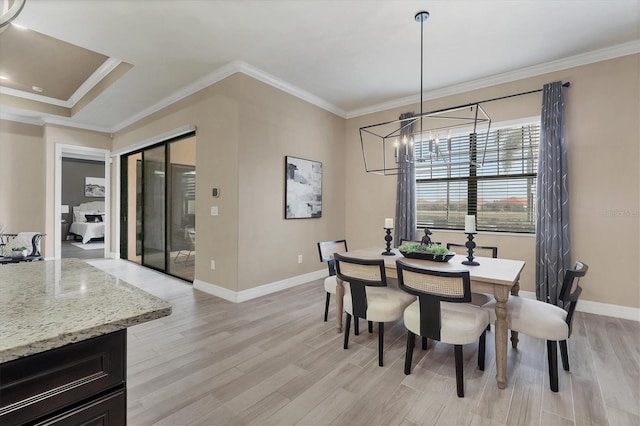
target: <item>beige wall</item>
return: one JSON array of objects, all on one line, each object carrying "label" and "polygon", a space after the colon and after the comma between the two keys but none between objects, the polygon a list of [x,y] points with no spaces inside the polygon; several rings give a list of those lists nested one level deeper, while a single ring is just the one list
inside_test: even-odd
[{"label": "beige wall", "polygon": [[39,231],[47,234],[43,241],[42,252],[45,257],[53,256],[55,226],[59,226],[60,222],[55,217],[55,144],[59,143],[105,149],[110,149],[111,141],[107,134],[52,125],[39,126],[0,120],[0,148],[4,162],[0,170],[0,222],[5,223],[9,232],[30,231]]},{"label": "beige wall", "polygon": [[[324,267],[319,260],[316,242],[344,237],[344,171],[345,165],[343,153],[344,125],[343,119],[240,73],[241,88],[239,150],[239,262],[238,291],[318,270]],[[323,162],[322,186],[323,210],[321,218],[284,220],[285,159],[287,155]],[[298,254],[303,255],[303,264],[298,264]]]},{"label": "beige wall", "polygon": [[45,228],[45,148],[43,138],[43,127],[4,120],[0,120],[0,225],[6,225],[6,232],[13,233],[25,231],[35,231],[44,232]]},{"label": "beige wall", "polygon": [[[424,112],[541,88],[544,83],[560,80],[572,82],[566,93],[566,131],[569,149],[569,173],[571,220],[572,258],[586,262],[591,267],[583,282],[583,299],[636,308],[640,307],[639,239],[640,233],[639,149],[640,141],[639,121],[640,113],[640,55],[632,55],[426,102]],[[352,165],[346,169],[347,204],[346,225],[349,246],[355,248],[383,243],[382,220],[394,216],[395,178],[365,174],[359,140],[358,127],[398,118],[400,112],[411,111],[419,112],[419,106],[415,105],[348,120],[346,132],[346,163]],[[500,256],[524,259],[527,263],[521,281],[521,289],[535,292],[535,239],[527,236],[507,236],[480,233],[475,240],[478,244],[498,246]],[[498,122],[539,115],[542,95],[537,93],[483,105],[494,122]],[[464,241],[464,234],[436,232],[433,240],[459,242]]]},{"label": "beige wall", "polygon": [[[196,279],[238,291],[323,268],[316,258],[315,241],[347,237],[350,249],[383,244],[383,218],[394,216],[395,178],[365,174],[357,129],[361,126],[394,119],[403,111],[420,110],[416,105],[345,120],[241,74],[236,74],[118,132],[112,143],[115,151],[187,125],[197,125],[197,220],[199,236],[196,257]],[[559,80],[573,83],[566,93],[569,154],[573,258],[585,261],[591,268],[584,282],[584,300],[640,308],[640,238],[640,177],[638,169],[640,137],[640,55],[632,55],[426,102],[425,111],[541,88],[544,83]],[[0,220],[14,228],[42,227],[53,236],[53,208],[54,144],[59,143],[110,148],[108,135],[48,125],[43,128],[0,120],[0,145],[4,158],[11,158],[0,170]],[[323,218],[285,221],[283,217],[284,159],[287,154],[323,162]],[[479,234],[477,243],[500,246],[500,256],[524,259],[527,263],[521,282],[523,290],[534,291],[535,241],[531,236]],[[484,105],[495,123],[539,115],[541,94],[533,94]],[[461,242],[465,236],[459,233],[435,232],[434,240]],[[17,174],[31,185],[15,186],[12,178]],[[219,206],[220,216],[212,217],[208,211],[213,204]],[[211,187],[220,187],[221,198],[211,198]],[[216,259],[216,270],[210,270],[210,259]],[[297,254],[302,254],[305,262],[297,264]],[[115,165],[111,188],[115,192]],[[119,216],[113,214],[112,230]]]},{"label": "beige wall", "polygon": [[45,217],[45,231],[47,235],[44,246],[44,252],[45,257],[52,257],[54,252],[54,242],[55,228],[60,226],[60,220],[55,215],[55,169],[57,165],[55,155],[56,144],[76,145],[86,147],[110,150],[111,146],[111,141],[109,134],[79,129],[47,124],[44,128],[43,140],[45,148],[45,166],[46,174],[44,207]]},{"label": "beige wall", "polygon": [[[321,269],[323,265],[317,260],[316,241],[344,236],[344,162],[341,148],[344,135],[344,120],[285,93],[238,73],[177,103],[115,135],[114,150],[119,150],[186,125],[196,125],[196,220],[198,236],[196,248],[196,279],[235,291],[239,291]],[[284,158],[287,154],[323,162],[323,217],[319,219],[284,221]],[[217,199],[211,196],[212,187],[219,187],[221,196]],[[211,206],[219,206],[219,216],[210,216]],[[216,260],[216,270],[210,270],[210,260]],[[297,264],[298,253],[303,255],[303,264]]]}]

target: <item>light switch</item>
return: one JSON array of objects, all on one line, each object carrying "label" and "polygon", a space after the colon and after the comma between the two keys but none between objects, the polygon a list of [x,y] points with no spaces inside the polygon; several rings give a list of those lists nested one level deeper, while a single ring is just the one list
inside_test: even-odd
[{"label": "light switch", "polygon": [[218,214],[218,206],[211,206],[211,215],[213,216],[217,216]]}]

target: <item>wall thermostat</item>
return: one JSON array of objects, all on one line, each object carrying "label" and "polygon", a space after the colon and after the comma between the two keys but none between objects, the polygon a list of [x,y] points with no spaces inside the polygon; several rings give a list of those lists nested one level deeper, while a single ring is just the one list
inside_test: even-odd
[{"label": "wall thermostat", "polygon": [[215,197],[219,197],[219,188],[213,188],[212,191],[212,196]]}]

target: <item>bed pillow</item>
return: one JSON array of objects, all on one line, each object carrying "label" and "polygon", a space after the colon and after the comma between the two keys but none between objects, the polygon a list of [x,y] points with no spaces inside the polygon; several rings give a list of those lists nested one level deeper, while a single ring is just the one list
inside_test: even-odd
[{"label": "bed pillow", "polygon": [[102,216],[97,214],[85,214],[86,222],[91,223],[95,223],[102,222]]},{"label": "bed pillow", "polygon": [[86,220],[85,216],[86,212],[82,211],[74,211],[74,222],[86,222]]}]

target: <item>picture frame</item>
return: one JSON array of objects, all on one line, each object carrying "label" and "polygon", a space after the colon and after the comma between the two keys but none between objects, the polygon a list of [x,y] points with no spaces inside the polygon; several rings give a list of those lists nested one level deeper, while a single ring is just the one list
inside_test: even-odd
[{"label": "picture frame", "polygon": [[105,179],[97,177],[85,177],[85,197],[101,197],[101,198],[105,197]]},{"label": "picture frame", "polygon": [[291,156],[285,156],[285,219],[295,219],[318,218],[322,217],[322,163],[317,161],[310,160]]}]

